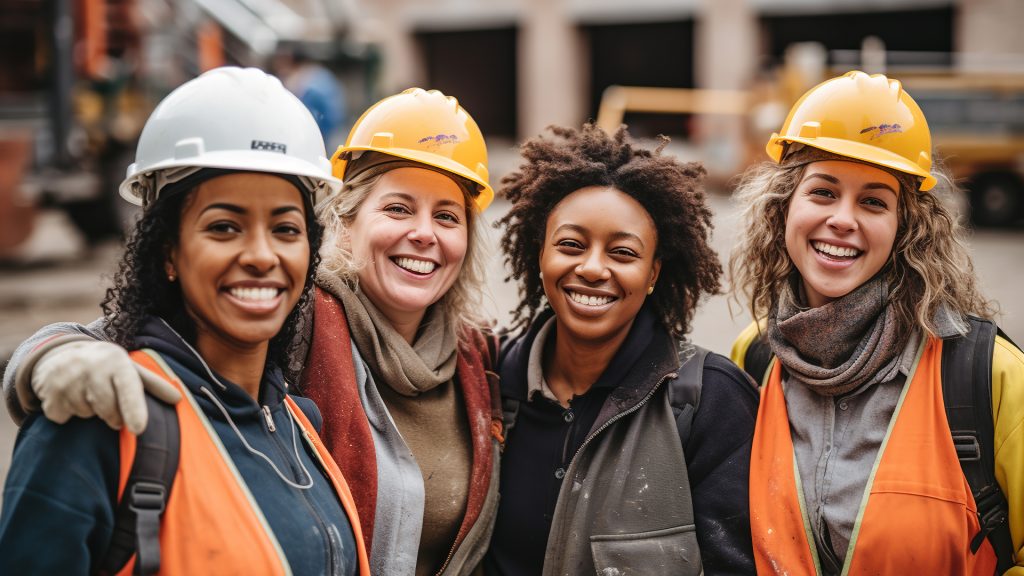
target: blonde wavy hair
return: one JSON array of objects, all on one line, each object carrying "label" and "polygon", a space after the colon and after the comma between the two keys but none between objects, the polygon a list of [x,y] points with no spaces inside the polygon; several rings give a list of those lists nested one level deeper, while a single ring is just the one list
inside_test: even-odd
[{"label": "blonde wavy hair", "polygon": [[[981,295],[971,259],[963,241],[963,229],[941,200],[958,190],[945,168],[937,163],[933,171],[939,183],[929,192],[902,189],[897,208],[898,226],[892,252],[881,273],[888,279],[890,298],[902,335],[917,327],[931,336],[936,336],[935,316],[942,305],[954,316],[950,319],[962,333],[968,330],[964,318],[969,314],[990,318],[996,313],[995,306]],[[786,250],[785,239],[786,217],[790,201],[807,165],[787,166],[766,162],[747,170],[734,192],[734,201],[742,207],[742,234],[729,259],[730,293],[738,304],[744,297],[755,320],[767,318],[776,308],[783,285],[796,270]]]},{"label": "blonde wavy hair", "polygon": [[[342,280],[354,289],[358,286],[358,272],[367,263],[359,261],[352,253],[347,238],[349,228],[363,204],[388,169],[379,170],[368,169],[345,182],[340,192],[322,201],[316,208],[317,216],[324,225],[325,235],[320,254],[321,259],[319,274],[328,274]],[[467,250],[462,267],[453,285],[437,304],[442,305],[446,316],[461,338],[467,335],[465,328],[478,329],[487,322],[476,312],[482,308],[484,285],[484,266],[486,251],[481,240],[483,220],[469,194],[472,186],[447,173],[443,173],[456,181],[464,192],[464,201],[466,208]]]}]

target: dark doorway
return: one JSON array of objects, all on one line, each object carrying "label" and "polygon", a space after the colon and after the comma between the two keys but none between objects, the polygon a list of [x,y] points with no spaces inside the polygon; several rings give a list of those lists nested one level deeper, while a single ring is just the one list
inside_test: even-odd
[{"label": "dark doorway", "polygon": [[[694,27],[692,19],[668,22],[603,25],[590,25],[583,28],[589,41],[590,61],[590,119],[596,118],[603,90],[611,85],[689,88],[694,87],[693,70],[693,37]],[[681,115],[645,114],[627,113],[624,121],[629,125],[631,134],[640,137],[652,137],[658,134],[675,135],[687,135],[689,119]]]},{"label": "dark doorway", "polygon": [[[934,9],[897,11],[771,16],[761,18],[767,50],[774,64],[781,63],[786,47],[794,42],[819,42],[829,50],[860,50],[863,39],[870,36],[879,37],[884,43],[887,51],[929,52],[939,54],[940,61],[929,61],[935,65],[952,65],[954,11],[952,7]],[[829,64],[834,64],[830,56]]]},{"label": "dark doorway", "polygon": [[427,88],[437,89],[456,98],[471,114],[487,137],[497,136],[515,138],[517,125],[516,103],[517,99],[516,64],[516,27],[483,30],[418,32],[416,37],[421,47],[426,66]]}]

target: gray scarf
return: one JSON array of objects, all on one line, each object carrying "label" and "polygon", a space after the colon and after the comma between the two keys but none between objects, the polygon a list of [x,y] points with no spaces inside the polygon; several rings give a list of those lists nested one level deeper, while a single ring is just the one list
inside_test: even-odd
[{"label": "gray scarf", "polygon": [[410,345],[392,326],[388,320],[361,291],[354,291],[341,281],[331,287],[333,292],[342,300],[353,340],[374,374],[376,382],[385,383],[398,394],[413,397],[452,380],[457,366],[457,338],[453,329],[449,326],[441,305],[435,305],[428,308],[414,343]]},{"label": "gray scarf", "polygon": [[844,296],[817,308],[802,307],[793,288],[794,282],[788,282],[782,291],[776,313],[769,318],[767,334],[771,348],[791,376],[818,393],[827,396],[841,395],[872,381],[877,381],[876,376],[891,369],[904,344],[888,301],[888,286],[882,277],[876,277]]}]

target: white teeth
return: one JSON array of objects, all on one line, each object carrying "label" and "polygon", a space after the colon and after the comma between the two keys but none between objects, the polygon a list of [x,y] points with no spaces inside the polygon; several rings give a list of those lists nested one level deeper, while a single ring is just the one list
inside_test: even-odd
[{"label": "white teeth", "polygon": [[402,257],[394,259],[397,265],[405,269],[422,274],[426,274],[431,272],[436,268],[436,264],[432,262],[405,257]]},{"label": "white teeth", "polygon": [[261,288],[255,287],[251,288],[239,287],[230,288],[231,295],[241,300],[258,301],[266,301],[271,300],[278,295],[278,290],[274,288]]},{"label": "white teeth", "polygon": [[588,296],[573,292],[568,292],[571,299],[575,302],[583,305],[592,306],[599,306],[604,305],[612,301],[614,298],[607,296]]},{"label": "white teeth", "polygon": [[846,247],[841,247],[818,241],[812,242],[812,244],[816,250],[837,257],[854,257],[859,255],[861,251],[854,248]]}]

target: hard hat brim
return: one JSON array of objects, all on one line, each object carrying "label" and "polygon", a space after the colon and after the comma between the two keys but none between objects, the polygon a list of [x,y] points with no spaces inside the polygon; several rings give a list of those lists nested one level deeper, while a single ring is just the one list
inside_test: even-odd
[{"label": "hard hat brim", "polygon": [[[209,152],[197,157],[168,159],[148,166],[143,170],[137,170],[134,163],[128,169],[126,178],[119,186],[119,194],[130,203],[141,206],[144,200],[136,194],[133,183],[152,173],[162,170],[186,167],[227,169],[231,170],[302,176],[325,182],[324,190],[319,196],[330,195],[340,190],[341,181],[330,174],[330,166],[317,166],[305,160],[273,152],[252,150],[254,151],[231,151]],[[316,197],[313,202],[319,202],[323,197]]]},{"label": "hard hat brim", "polygon": [[929,172],[900,155],[879,147],[864,143],[844,139],[824,137],[806,138],[798,136],[781,136],[774,134],[766,147],[767,154],[776,162],[781,162],[786,143],[798,143],[850,158],[900,171],[923,179],[919,191],[927,191],[934,187],[937,181],[935,177]]},{"label": "hard hat brim", "polygon": [[383,149],[367,146],[342,146],[337,150],[332,158],[335,177],[344,178],[344,171],[347,167],[348,160],[342,158],[347,153],[366,151],[375,152],[413,161],[434,167],[469,180],[478,185],[478,193],[473,199],[479,212],[483,212],[492,202],[494,197],[494,191],[485,178],[476,173],[469,170],[461,164],[449,158],[428,152],[403,148],[391,148]]}]

